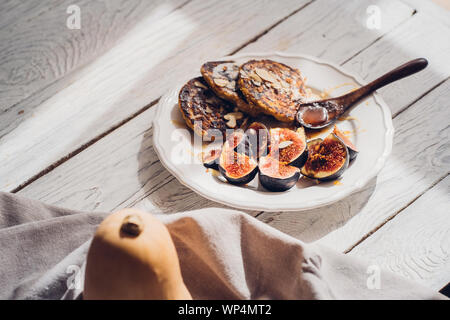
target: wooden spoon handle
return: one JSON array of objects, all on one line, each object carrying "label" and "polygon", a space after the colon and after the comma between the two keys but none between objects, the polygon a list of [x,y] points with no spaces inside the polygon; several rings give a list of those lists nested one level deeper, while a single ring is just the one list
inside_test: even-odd
[{"label": "wooden spoon handle", "polygon": [[373,93],[372,92],[393,82],[409,76],[422,70],[428,65],[428,61],[424,58],[419,58],[410,61],[398,67],[366,85],[342,97],[345,107],[348,107],[369,94]]},{"label": "wooden spoon handle", "polygon": [[386,85],[398,80],[416,73],[424,69],[428,65],[428,61],[424,58],[419,58],[410,61],[404,64],[389,72],[377,79],[368,84],[367,87],[370,87],[371,90],[376,90]]}]

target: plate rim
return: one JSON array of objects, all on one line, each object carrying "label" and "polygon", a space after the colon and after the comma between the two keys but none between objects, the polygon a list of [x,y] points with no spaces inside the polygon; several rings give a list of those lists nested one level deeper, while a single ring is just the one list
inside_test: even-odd
[{"label": "plate rim", "polygon": [[[162,97],[158,103],[155,116],[152,122],[153,128],[153,146],[156,153],[162,164],[180,183],[206,199],[234,208],[245,210],[272,212],[282,211],[285,212],[296,212],[309,210],[329,205],[346,198],[362,189],[380,172],[392,150],[394,131],[391,110],[380,95],[376,91],[371,95],[382,110],[384,123],[386,129],[384,142],[385,146],[384,151],[377,161],[373,169],[346,189],[335,193],[331,196],[327,196],[325,201],[319,201],[309,202],[309,205],[298,207],[278,207],[280,206],[264,207],[260,206],[255,202],[251,205],[223,200],[209,195],[195,181],[189,183],[183,178],[184,174],[173,164],[167,159],[158,141],[161,129],[158,120],[163,109],[159,107],[164,101],[172,97],[174,93],[178,89],[171,89]],[[257,57],[278,56],[286,58],[296,58],[309,60],[318,64],[330,66],[337,71],[353,79],[358,85],[362,86],[367,83],[357,74],[346,70],[340,66],[332,62],[306,54],[282,52],[275,51],[273,52],[247,52],[219,58],[220,59],[238,59],[246,57]]]}]

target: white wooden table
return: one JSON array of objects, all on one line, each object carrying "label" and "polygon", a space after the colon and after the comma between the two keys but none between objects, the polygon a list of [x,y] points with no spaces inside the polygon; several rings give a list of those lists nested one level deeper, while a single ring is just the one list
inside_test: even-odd
[{"label": "white wooden table", "polygon": [[[369,80],[412,58],[426,57],[431,65],[424,71],[379,91],[390,106],[396,131],[393,152],[381,173],[362,191],[336,204],[321,209],[295,213],[247,212],[260,220],[306,242],[316,241],[348,254],[363,257],[381,266],[438,290],[450,281],[450,95],[450,19],[449,2],[445,0],[356,0],[352,1],[306,0],[265,1],[261,0],[152,0],[75,1],[80,10],[81,29],[68,29],[67,19],[74,16],[66,10],[74,1],[1,1],[0,9],[0,189],[61,206],[84,210],[109,211],[128,206],[137,206],[147,210],[168,213],[221,205],[202,198],[183,186],[163,168],[152,147],[152,120],[158,99],[176,82],[197,74],[202,61],[238,52],[281,51],[313,55],[335,62]],[[380,9],[380,24],[372,28],[370,4]]]}]

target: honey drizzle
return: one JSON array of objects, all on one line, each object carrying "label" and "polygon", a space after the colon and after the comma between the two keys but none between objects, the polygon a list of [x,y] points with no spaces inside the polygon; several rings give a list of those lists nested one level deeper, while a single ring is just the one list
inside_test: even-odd
[{"label": "honey drizzle", "polygon": [[326,99],[331,97],[332,92],[343,87],[347,86],[351,86],[354,87],[347,92],[348,93],[354,91],[357,89],[358,89],[358,85],[354,83],[344,83],[324,90],[320,93],[320,97],[323,99]]},{"label": "honey drizzle", "polygon": [[310,140],[322,135],[330,130],[331,129],[327,127],[319,130],[314,130],[306,129],[305,131],[307,139],[308,140]]},{"label": "honey drizzle", "polygon": [[213,177],[218,177],[220,176],[220,172],[216,170],[212,169],[209,170],[209,171]]},{"label": "honey drizzle", "polygon": [[186,126],[184,122],[177,120],[173,120],[172,118],[171,123],[178,127],[180,127],[185,128]]}]

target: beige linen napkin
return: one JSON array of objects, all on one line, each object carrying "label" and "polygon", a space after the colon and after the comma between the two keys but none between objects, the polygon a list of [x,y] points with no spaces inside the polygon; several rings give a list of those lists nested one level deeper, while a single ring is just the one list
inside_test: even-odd
[{"label": "beige linen napkin", "polygon": [[[434,291],[360,260],[313,244],[306,244],[271,227],[242,212],[215,208],[200,210],[169,215],[157,215],[168,227],[177,249],[184,280],[194,299],[440,299],[445,297]],[[0,192],[0,299],[72,299],[81,296],[83,285],[83,271],[87,250],[96,227],[107,214],[79,212],[46,205],[36,201]]]}]

